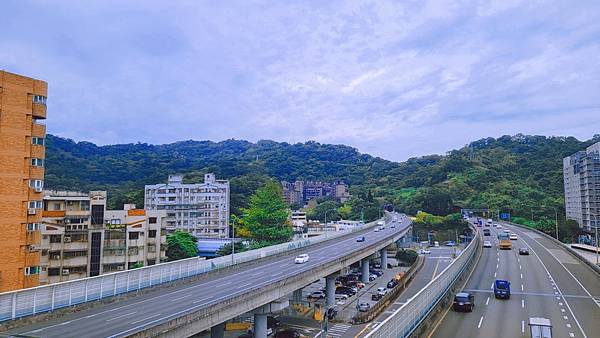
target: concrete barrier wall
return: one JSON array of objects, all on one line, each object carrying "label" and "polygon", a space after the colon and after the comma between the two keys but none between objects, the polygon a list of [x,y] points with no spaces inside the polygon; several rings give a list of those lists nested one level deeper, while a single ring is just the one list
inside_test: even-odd
[{"label": "concrete barrier wall", "polygon": [[[230,255],[208,260],[198,257],[191,258],[144,267],[136,269],[102,275],[9,292],[0,293],[0,322],[17,319],[42,313],[50,312],[59,309],[113,297],[194,276],[220,270],[236,264],[240,264],[283,253],[348,235],[375,226],[377,221],[362,226],[308,239],[294,241],[259,249],[234,254],[233,260]],[[386,213],[385,218],[389,219],[390,215]]]}]

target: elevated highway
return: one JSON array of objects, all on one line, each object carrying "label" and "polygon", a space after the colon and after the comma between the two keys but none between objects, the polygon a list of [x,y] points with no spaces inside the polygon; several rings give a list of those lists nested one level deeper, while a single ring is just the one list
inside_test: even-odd
[{"label": "elevated highway", "polygon": [[[335,273],[355,262],[362,260],[368,270],[368,257],[404,237],[410,229],[410,219],[398,216],[400,218],[393,228],[388,223],[384,230],[375,232],[372,228],[273,257],[263,258],[251,265],[235,267],[216,274],[209,273],[202,279],[176,285],[171,288],[159,288],[119,302],[104,304],[74,312],[68,312],[63,317],[17,327],[3,334],[39,337],[81,337],[88,336],[101,337],[158,336],[187,337],[208,329],[218,327],[224,322],[241,314],[259,309],[263,311],[265,306],[311,283],[315,280]],[[294,257],[302,252],[310,255],[310,260],[304,264],[294,264]],[[257,323],[257,336],[266,336],[266,332],[260,332],[261,329]],[[356,238],[363,235],[367,238],[364,242],[357,242]]]}]

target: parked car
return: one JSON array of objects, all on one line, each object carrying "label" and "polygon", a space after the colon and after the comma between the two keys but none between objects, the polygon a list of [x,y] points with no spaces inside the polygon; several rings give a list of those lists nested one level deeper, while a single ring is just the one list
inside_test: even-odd
[{"label": "parked car", "polygon": [[378,287],[377,291],[377,295],[378,294],[382,296],[385,296],[386,295],[388,291],[386,287]]},{"label": "parked car", "polygon": [[456,311],[465,311],[472,312],[474,307],[474,298],[473,294],[466,292],[460,292],[462,293],[457,293],[454,298],[453,305],[453,309]]},{"label": "parked car", "polygon": [[431,251],[426,249],[420,249],[419,252],[419,254],[431,254]]},{"label": "parked car", "polygon": [[370,269],[370,273],[373,274],[377,275],[379,277],[383,275],[384,274],[383,271],[379,270],[372,269],[371,271]]},{"label": "parked car", "polygon": [[378,294],[373,294],[371,298],[372,301],[379,301],[382,297],[383,299],[383,296]]},{"label": "parked car", "polygon": [[529,251],[528,248],[520,248],[519,251],[519,255],[529,255]]},{"label": "parked car", "polygon": [[370,274],[369,277],[369,281],[373,281],[379,277],[375,274]]},{"label": "parked car", "polygon": [[326,297],[326,296],[325,292],[321,291],[315,291],[313,292],[306,297],[309,299],[322,299]]},{"label": "parked car", "polygon": [[366,286],[365,285],[365,284],[361,282],[357,281],[348,281],[344,286],[361,289]]},{"label": "parked car", "polygon": [[516,234],[512,233],[509,235],[510,240],[517,240],[518,238]]},{"label": "parked car", "polygon": [[456,243],[453,241],[447,241],[443,244],[446,246],[450,246],[451,247],[456,246]]},{"label": "parked car", "polygon": [[349,296],[352,296],[356,294],[358,292],[354,289],[349,287],[343,286],[336,288],[335,293],[339,293],[346,294]]},{"label": "parked car", "polygon": [[274,338],[299,338],[303,336],[298,332],[292,329],[287,329],[276,332]]},{"label": "parked car", "polygon": [[310,257],[309,256],[308,254],[299,254],[295,259],[295,263],[298,264],[302,264],[308,262]]},{"label": "parked car", "polygon": [[398,282],[395,280],[394,279],[390,280],[387,284],[387,288],[391,289],[398,285]]},{"label": "parked car", "polygon": [[483,243],[483,247],[486,248],[491,248],[492,246],[492,245],[491,241],[487,240],[486,239]]},{"label": "parked car", "polygon": [[348,299],[350,297],[346,294],[341,293],[337,293],[334,295],[334,299],[336,300],[340,300],[344,301]]},{"label": "parked car", "polygon": [[359,242],[364,242],[365,240],[365,236],[361,236],[357,238],[356,241]]},{"label": "parked car", "polygon": [[365,302],[361,302],[363,303],[359,303],[357,306],[358,311],[362,312],[366,312],[370,310],[370,304]]}]

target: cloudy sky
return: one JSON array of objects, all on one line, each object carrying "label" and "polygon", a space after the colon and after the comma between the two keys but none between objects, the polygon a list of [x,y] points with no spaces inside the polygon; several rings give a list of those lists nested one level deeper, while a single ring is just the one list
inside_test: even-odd
[{"label": "cloudy sky", "polygon": [[585,140],[600,131],[600,3],[594,0],[568,1],[441,1],[165,1],[1,1],[0,68],[48,81],[49,87],[48,133],[103,144],[135,142],[166,143],[181,140],[268,139],[291,142],[313,141],[348,144],[364,152],[394,160],[433,153],[442,153],[482,137],[521,133],[551,135],[571,135]]}]

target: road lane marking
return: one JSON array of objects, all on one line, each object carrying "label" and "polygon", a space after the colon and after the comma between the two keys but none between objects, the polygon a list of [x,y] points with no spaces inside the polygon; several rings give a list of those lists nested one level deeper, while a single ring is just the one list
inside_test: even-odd
[{"label": "road lane marking", "polygon": [[522,270],[522,266],[520,265],[519,264],[519,269]]},{"label": "road lane marking", "polygon": [[522,280],[523,278],[523,274],[521,272],[520,277]]},{"label": "road lane marking", "polygon": [[186,295],[172,299],[171,302],[176,302],[181,299],[187,298],[191,295],[187,294]]},{"label": "road lane marking", "polygon": [[521,302],[522,308],[524,308],[525,307],[524,300],[523,298]]},{"label": "road lane marking", "polygon": [[567,316],[563,316],[564,321],[565,320],[568,320],[568,317]]},{"label": "road lane marking", "polygon": [[111,318],[106,320],[106,322],[107,322],[121,318],[129,315],[137,313],[137,311],[133,311],[133,312],[128,313],[114,317]]},{"label": "road lane marking", "polygon": [[487,297],[486,303],[485,303],[487,307],[488,303],[489,305],[490,297]]},{"label": "road lane marking", "polygon": [[[569,310],[569,311],[573,317],[574,320],[582,334],[584,338],[588,338],[584,331],[581,325],[574,314],[566,299],[566,298],[563,297],[565,304]],[[551,274],[550,272],[537,253],[529,243],[524,239],[523,239],[529,246],[531,250],[539,261],[546,272],[549,278],[553,279]],[[524,236],[521,237],[525,238],[523,237],[528,237],[550,253],[551,254],[544,246],[532,237],[529,235],[525,234],[525,232],[522,232]],[[558,290],[560,293],[560,288],[558,288],[558,283],[557,285]],[[565,270],[566,270],[570,273],[566,268],[565,266]],[[561,299],[558,296],[557,299]],[[554,293],[558,294],[557,292]],[[565,318],[566,320],[566,315]]]},{"label": "road lane marking", "polygon": [[571,337],[575,337],[574,333],[570,332],[569,335]]},{"label": "road lane marking", "polygon": [[497,276],[497,272],[494,273],[494,278],[498,277]]},{"label": "road lane marking", "polygon": [[521,332],[524,333],[525,327],[525,323],[522,319],[521,324]]},{"label": "road lane marking", "polygon": [[147,317],[143,318],[136,321],[129,323],[132,324],[136,324],[144,321],[161,315],[161,313],[160,313]]},{"label": "road lane marking", "polygon": [[525,285],[521,284],[521,290],[524,291],[524,286]]},{"label": "road lane marking", "polygon": [[483,319],[483,316],[481,316],[481,317],[478,324],[478,329],[481,327]]},{"label": "road lane marking", "polygon": [[567,328],[571,328],[571,324],[569,323],[567,323],[566,326]]},{"label": "road lane marking", "polygon": [[432,281],[435,278],[436,274],[440,261],[438,260],[437,260],[431,279]]},{"label": "road lane marking", "polygon": [[497,263],[496,270],[498,270],[499,266]]}]

